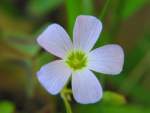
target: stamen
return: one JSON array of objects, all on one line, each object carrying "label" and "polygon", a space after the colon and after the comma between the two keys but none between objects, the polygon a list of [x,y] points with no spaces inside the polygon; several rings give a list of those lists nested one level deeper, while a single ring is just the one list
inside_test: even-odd
[{"label": "stamen", "polygon": [[70,68],[74,71],[80,70],[86,67],[88,62],[88,58],[86,54],[84,54],[86,53],[80,50],[74,50],[70,52],[69,52],[65,62]]}]

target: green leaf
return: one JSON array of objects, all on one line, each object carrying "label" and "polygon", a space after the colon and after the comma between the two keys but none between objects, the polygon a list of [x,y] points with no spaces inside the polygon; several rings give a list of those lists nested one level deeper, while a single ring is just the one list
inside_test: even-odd
[{"label": "green leaf", "polygon": [[94,9],[93,4],[93,0],[82,0],[82,13],[85,14],[89,14],[87,15],[92,14],[93,14]]},{"label": "green leaf", "polygon": [[40,16],[47,13],[60,5],[63,1],[64,0],[30,0],[28,4],[28,9],[30,13],[36,15],[36,16]]},{"label": "green leaf", "polygon": [[126,19],[132,15],[141,8],[147,3],[148,3],[149,0],[125,0],[125,3],[122,13],[123,18]]},{"label": "green leaf", "polygon": [[1,102],[0,103],[0,113],[14,113],[15,107],[13,103],[7,101],[3,101]]},{"label": "green leaf", "polygon": [[150,108],[141,106],[133,105],[125,105],[119,106],[107,105],[101,102],[100,103],[87,105],[82,106],[80,105],[81,106],[78,105],[75,110],[76,113],[148,113],[150,112]]},{"label": "green leaf", "polygon": [[131,90],[130,95],[131,98],[133,99],[131,100],[139,104],[150,105],[150,100],[149,96],[150,94],[150,90],[147,88],[142,88],[144,87],[140,84],[141,85],[136,85],[133,89],[135,90]]},{"label": "green leaf", "polygon": [[67,19],[68,23],[68,30],[70,34],[72,34],[74,23],[76,18],[80,13],[81,15],[81,9],[82,5],[81,4],[81,0],[66,0],[66,5],[68,20]]},{"label": "green leaf", "polygon": [[125,97],[123,95],[113,92],[109,91],[105,91],[103,97],[102,101],[104,101],[102,102],[108,104],[113,105],[122,105],[126,103]]},{"label": "green leaf", "polygon": [[30,36],[26,34],[20,34],[8,35],[8,33],[6,37],[5,35],[4,41],[7,45],[17,51],[27,56],[27,57],[31,57],[35,55],[39,50],[40,48],[38,44],[36,43],[36,39],[33,39],[32,36]]},{"label": "green leaf", "polygon": [[1,57],[0,55],[1,60],[6,59],[23,59],[31,57],[30,56],[26,54],[24,54],[24,53],[19,51],[13,47],[11,46],[7,43],[3,41],[0,41],[0,47]]}]

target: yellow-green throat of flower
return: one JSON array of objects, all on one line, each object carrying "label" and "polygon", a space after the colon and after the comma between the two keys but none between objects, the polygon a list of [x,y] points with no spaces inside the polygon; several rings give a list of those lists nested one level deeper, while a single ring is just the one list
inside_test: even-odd
[{"label": "yellow-green throat of flower", "polygon": [[74,71],[76,71],[81,70],[87,66],[88,62],[88,57],[85,52],[84,52],[81,50],[73,50],[69,52],[66,58],[65,62],[69,67],[70,68]]}]

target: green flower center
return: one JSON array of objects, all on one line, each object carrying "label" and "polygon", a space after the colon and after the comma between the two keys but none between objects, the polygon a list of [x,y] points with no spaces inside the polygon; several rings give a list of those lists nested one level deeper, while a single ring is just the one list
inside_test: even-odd
[{"label": "green flower center", "polygon": [[74,71],[80,70],[86,67],[88,62],[88,57],[87,56],[83,51],[79,50],[74,50],[70,52],[69,52],[65,61],[66,64]]}]

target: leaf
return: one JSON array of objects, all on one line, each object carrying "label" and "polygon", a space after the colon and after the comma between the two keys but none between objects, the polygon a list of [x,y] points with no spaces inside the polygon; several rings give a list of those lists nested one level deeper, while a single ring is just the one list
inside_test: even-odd
[{"label": "leaf", "polygon": [[40,48],[38,44],[36,43],[36,39],[33,39],[32,36],[31,36],[24,34],[7,34],[3,40],[4,41],[2,42],[7,44],[9,48],[12,48],[20,53],[21,53],[26,56],[31,58],[33,56],[38,52]]},{"label": "leaf", "polygon": [[124,105],[126,102],[125,97],[123,95],[113,92],[109,91],[105,91],[103,97],[102,101],[104,101],[102,102],[110,105]]},{"label": "leaf", "polygon": [[14,113],[15,108],[14,104],[8,101],[1,101],[0,104],[0,113]]},{"label": "leaf", "polygon": [[125,3],[122,13],[123,18],[126,19],[132,15],[145,5],[147,3],[148,3],[149,0],[125,0]]},{"label": "leaf", "polygon": [[82,0],[82,13],[85,14],[89,14],[87,15],[92,14],[93,14],[94,9],[93,4],[93,0]]},{"label": "leaf", "polygon": [[67,13],[68,21],[67,19],[68,23],[68,28],[69,34],[71,34],[70,36],[72,36],[72,34],[74,23],[77,16],[82,12],[81,9],[82,5],[81,4],[81,0],[66,0],[66,5]]},{"label": "leaf", "polygon": [[27,6],[29,7],[27,7],[30,14],[33,14],[37,16],[40,16],[45,14],[57,7],[64,1],[62,0],[31,0],[27,3],[29,4]]},{"label": "leaf", "polygon": [[6,59],[19,59],[17,60],[22,59],[28,58],[31,57],[27,55],[22,52],[21,52],[17,50],[13,47],[11,46],[7,43],[3,41],[0,41],[0,47],[1,57],[0,55],[1,60]]},{"label": "leaf", "polygon": [[79,107],[79,105],[74,109],[76,113],[148,113],[150,112],[150,108],[141,106],[133,105],[129,104],[131,105],[114,106],[112,105],[107,105],[101,102],[98,102],[100,103],[87,105],[82,106],[80,105]]},{"label": "leaf", "polygon": [[146,105],[150,105],[150,101],[149,94],[150,96],[150,91],[147,87],[147,90],[145,87],[144,89],[142,85],[136,85],[134,88],[134,90],[131,90],[130,95],[130,97],[133,99],[131,100],[137,103]]}]

